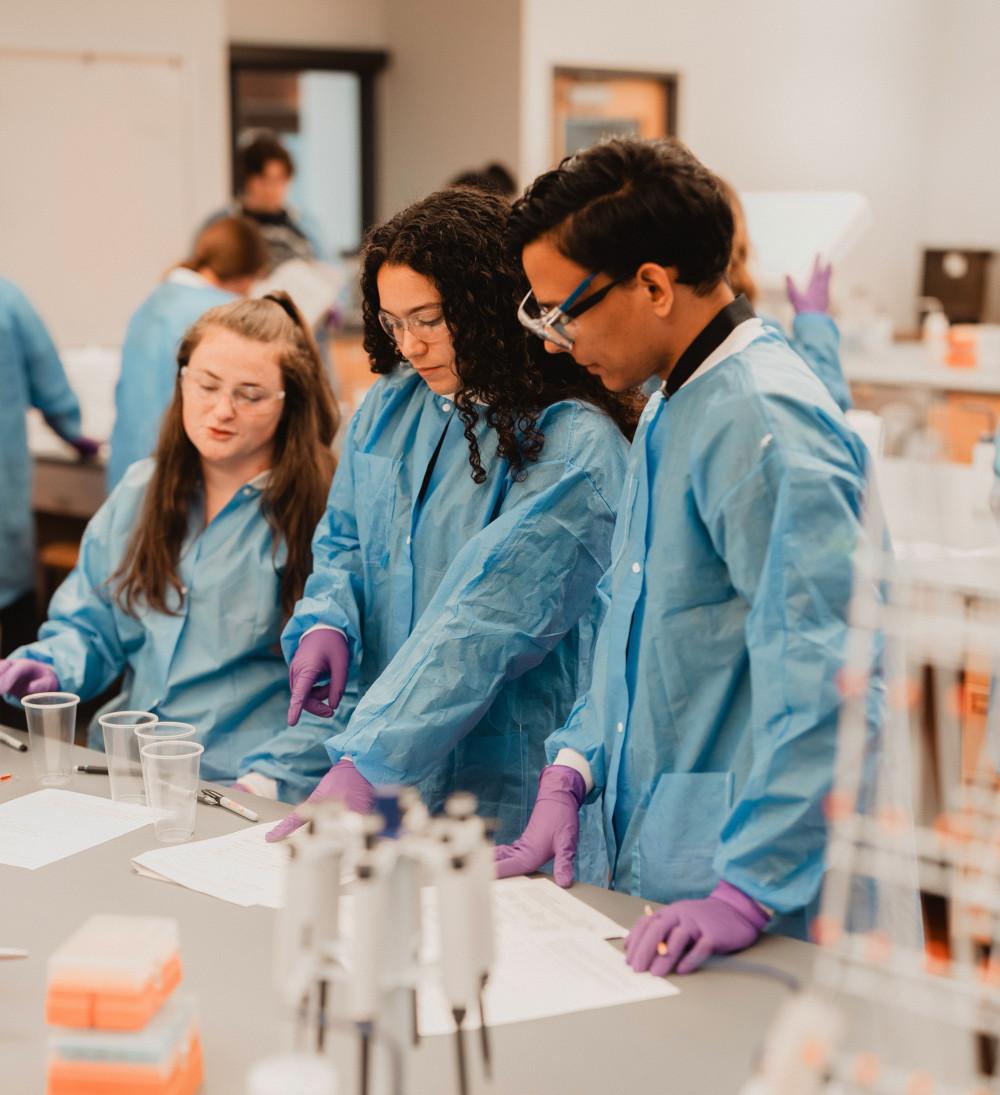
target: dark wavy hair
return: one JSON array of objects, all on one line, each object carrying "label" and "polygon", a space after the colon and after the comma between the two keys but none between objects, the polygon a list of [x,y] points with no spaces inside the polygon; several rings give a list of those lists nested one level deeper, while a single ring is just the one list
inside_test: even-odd
[{"label": "dark wavy hair", "polygon": [[517,259],[525,246],[549,232],[558,251],[585,269],[618,278],[629,278],[646,261],[678,269],[678,281],[700,294],[708,293],[725,277],[733,249],[734,217],[718,179],[678,140],[671,138],[649,140],[615,137],[564,159],[559,166],[539,176],[513,206],[509,227],[509,248]]},{"label": "dark wavy hair", "polygon": [[498,436],[498,455],[508,461],[515,478],[523,478],[526,463],[537,460],[545,441],[537,423],[541,410],[563,399],[579,399],[605,410],[628,438],[633,434],[642,402],[636,393],[613,394],[565,354],[548,355],[541,341],[527,333],[516,318],[517,305],[529,287],[519,266],[506,256],[504,240],[510,205],[496,194],[464,188],[439,191],[410,206],[368,233],[363,247],[361,280],[364,322],[364,346],[375,374],[390,374],[403,360],[400,350],[379,324],[378,270],[385,264],[405,266],[429,279],[440,293],[443,313],[453,344],[461,387],[455,400],[468,442],[473,481],[481,484],[486,477],[474,431],[481,415]]}]

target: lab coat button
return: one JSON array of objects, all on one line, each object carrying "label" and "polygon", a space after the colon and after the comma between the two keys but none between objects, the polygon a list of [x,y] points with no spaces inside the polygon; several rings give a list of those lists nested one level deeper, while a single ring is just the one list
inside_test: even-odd
[{"label": "lab coat button", "polygon": [[443,412],[450,412],[452,408],[452,404],[449,402],[445,402],[440,405]]},{"label": "lab coat button", "polygon": [[631,569],[632,569],[632,572],[638,574],[641,570],[641,566],[639,562],[633,562]]},{"label": "lab coat button", "polygon": [[619,734],[624,732],[624,722],[619,721],[616,726],[616,730]]}]

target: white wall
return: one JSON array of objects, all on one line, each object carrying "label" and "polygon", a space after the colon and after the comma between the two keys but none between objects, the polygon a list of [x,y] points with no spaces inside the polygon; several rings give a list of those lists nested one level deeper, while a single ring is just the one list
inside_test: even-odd
[{"label": "white wall", "polygon": [[[59,179],[38,178],[38,202],[4,203],[4,193],[20,193],[42,164],[54,161],[53,143],[67,118],[51,118],[46,102],[30,99],[2,105],[5,112],[16,108],[23,123],[36,108],[32,142],[5,149],[4,173],[0,173],[0,210],[3,216],[16,217],[18,238],[26,231],[38,246],[12,245],[8,232],[0,272],[19,282],[37,303],[59,342],[120,342],[128,315],[166,266],[187,251],[196,218],[225,199],[228,149],[225,30],[220,0],[89,0],[85,5],[50,0],[4,0],[0,26],[0,65],[6,57],[9,72],[37,60],[67,74],[67,84],[80,77],[81,53],[93,50],[95,74],[107,58],[106,72],[121,75],[131,62],[172,75],[169,94],[155,75],[150,78],[150,120],[134,146],[108,146],[108,135],[125,132],[97,112],[79,112],[72,136],[82,152]],[[159,193],[136,161],[145,143],[156,146],[159,125],[180,162],[176,175],[164,179]],[[121,206],[120,221],[112,215],[102,224],[99,198],[132,171],[149,189]],[[51,204],[41,195],[55,193]],[[9,172],[20,172],[16,184]]]},{"label": "white wall", "polygon": [[381,48],[385,45],[386,29],[385,0],[258,0],[225,0],[228,37],[230,41],[242,44],[284,45],[314,48]]},{"label": "white wall", "polygon": [[382,170],[378,199],[379,215],[386,216],[441,186],[460,170],[479,167],[494,159],[507,163],[515,174],[520,155],[520,0],[387,0],[387,46],[393,58],[383,77],[381,157]]},{"label": "white wall", "polygon": [[[917,253],[923,213],[919,182],[925,151],[925,53],[929,34],[928,0],[842,0],[834,5],[811,0],[763,0],[743,5],[724,0],[619,0],[612,13],[604,0],[524,0],[522,128],[522,172],[526,179],[550,166],[551,70],[561,64],[660,71],[679,75],[679,135],[701,159],[741,189],[857,189],[872,202],[875,223],[856,253],[836,275],[842,295],[854,284],[869,284],[900,326],[911,325],[917,278]],[[954,19],[959,6],[942,4]]]},{"label": "white wall", "polygon": [[[927,67],[928,139],[922,158],[920,173],[924,181],[924,201],[919,242],[931,247],[952,246],[1000,251],[1000,135],[994,122],[1000,99],[1000,5],[996,0],[963,0],[960,9],[944,2],[933,6]],[[994,260],[987,318],[1000,323],[1000,256]]]}]

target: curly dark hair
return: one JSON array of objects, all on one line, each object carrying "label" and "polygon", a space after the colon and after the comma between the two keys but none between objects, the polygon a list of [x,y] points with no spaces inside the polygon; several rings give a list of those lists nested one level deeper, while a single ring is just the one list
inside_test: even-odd
[{"label": "curly dark hair", "polygon": [[368,233],[363,249],[361,281],[364,323],[364,346],[375,374],[390,374],[403,360],[399,348],[380,326],[377,274],[384,263],[405,266],[430,279],[441,295],[442,311],[452,339],[461,386],[455,400],[468,444],[473,481],[483,483],[486,477],[474,431],[481,415],[498,436],[497,454],[508,461],[515,478],[523,478],[526,464],[539,458],[545,439],[537,423],[542,410],[563,399],[579,399],[604,410],[630,439],[643,403],[637,393],[613,394],[565,354],[547,355],[540,340],[529,335],[516,319],[517,304],[529,288],[520,267],[507,257],[504,243],[509,204],[497,194],[465,188],[441,190],[412,205]]}]

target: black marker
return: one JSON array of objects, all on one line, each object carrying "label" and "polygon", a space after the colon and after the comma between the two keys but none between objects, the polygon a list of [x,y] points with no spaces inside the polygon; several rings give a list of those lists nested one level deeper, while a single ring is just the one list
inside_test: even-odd
[{"label": "black marker", "polygon": [[102,775],[108,775],[108,767],[104,766],[88,765],[77,765],[75,770],[80,773]]}]

